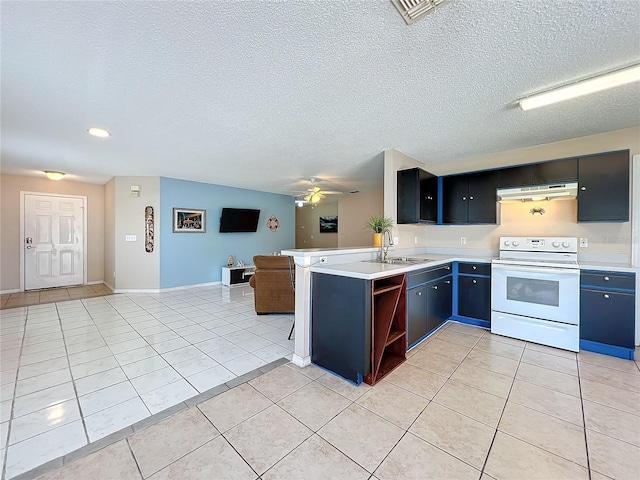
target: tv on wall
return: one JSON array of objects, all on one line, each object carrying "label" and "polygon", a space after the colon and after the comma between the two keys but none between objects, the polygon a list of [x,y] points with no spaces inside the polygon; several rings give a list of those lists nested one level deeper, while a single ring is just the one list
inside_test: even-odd
[{"label": "tv on wall", "polygon": [[254,232],[256,233],[259,219],[260,210],[256,209],[223,208],[220,220],[220,233]]}]

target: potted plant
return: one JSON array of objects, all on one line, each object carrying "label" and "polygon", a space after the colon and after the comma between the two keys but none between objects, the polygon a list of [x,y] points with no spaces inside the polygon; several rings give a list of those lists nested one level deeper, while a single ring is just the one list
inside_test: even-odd
[{"label": "potted plant", "polygon": [[366,227],[373,231],[373,247],[382,247],[382,236],[385,230],[387,230],[393,227],[393,221],[390,217],[371,215],[367,223],[366,222]]}]

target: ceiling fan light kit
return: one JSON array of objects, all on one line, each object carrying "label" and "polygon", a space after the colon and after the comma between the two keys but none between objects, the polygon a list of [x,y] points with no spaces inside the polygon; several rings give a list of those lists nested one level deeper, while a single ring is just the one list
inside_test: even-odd
[{"label": "ceiling fan light kit", "polygon": [[625,68],[592,77],[530,96],[519,100],[520,108],[525,111],[549,105],[567,100],[621,86],[634,82],[640,81],[640,64],[636,64]]}]

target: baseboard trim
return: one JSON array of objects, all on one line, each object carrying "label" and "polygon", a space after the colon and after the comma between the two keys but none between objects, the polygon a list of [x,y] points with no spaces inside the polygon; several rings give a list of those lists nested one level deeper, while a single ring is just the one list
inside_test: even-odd
[{"label": "baseboard trim", "polygon": [[19,293],[22,291],[19,289],[10,289],[8,290],[0,290],[0,294],[6,294]]},{"label": "baseboard trim", "polygon": [[579,342],[579,349],[625,359],[630,360],[634,360],[635,350],[629,348],[605,344],[581,339]]},{"label": "baseboard trim", "polygon": [[86,285],[91,285],[104,284],[108,286],[103,280],[97,280],[99,281],[95,281],[87,282]]},{"label": "baseboard trim", "polygon": [[115,293],[123,294],[130,293],[160,293],[174,291],[186,290],[196,288],[219,285],[222,282],[218,281],[217,282],[213,282],[173,287],[154,289],[114,289],[108,285]]}]

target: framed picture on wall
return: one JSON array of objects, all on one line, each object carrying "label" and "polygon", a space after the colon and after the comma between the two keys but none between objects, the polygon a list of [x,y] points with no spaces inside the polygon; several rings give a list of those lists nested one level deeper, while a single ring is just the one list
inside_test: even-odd
[{"label": "framed picture on wall", "polygon": [[319,219],[320,233],[338,233],[338,216],[320,216]]},{"label": "framed picture on wall", "polygon": [[177,208],[173,208],[173,233],[205,233],[205,218],[206,210]]}]

